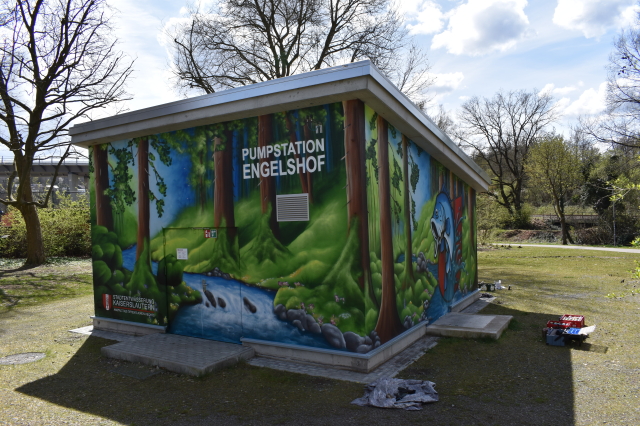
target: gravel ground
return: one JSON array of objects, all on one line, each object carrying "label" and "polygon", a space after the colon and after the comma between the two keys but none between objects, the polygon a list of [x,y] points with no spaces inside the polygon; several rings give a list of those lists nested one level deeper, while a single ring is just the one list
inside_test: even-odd
[{"label": "gravel ground", "polygon": [[[0,367],[0,424],[22,425],[47,424],[155,424],[227,424],[368,424],[503,425],[590,425],[597,424],[640,425],[640,367],[637,355],[640,351],[637,330],[640,296],[629,295],[638,283],[627,280],[635,256],[605,252],[569,252],[556,249],[516,248],[480,252],[480,277],[486,281],[500,279],[514,290],[497,292],[497,300],[481,313],[513,315],[515,319],[499,341],[442,338],[437,346],[400,374],[400,377],[435,381],[441,400],[417,412],[366,408],[350,405],[350,401],[363,395],[362,385],[265,369],[242,364],[198,379],[102,358],[100,348],[113,342],[97,338],[70,334],[67,330],[91,324],[92,296],[84,296],[0,312],[0,357],[23,352],[43,352],[48,356],[35,363]],[[597,324],[597,330],[583,347],[567,348],[545,346],[539,329],[549,320],[563,313],[584,314],[589,324]],[[614,291],[619,297],[605,297]]]}]

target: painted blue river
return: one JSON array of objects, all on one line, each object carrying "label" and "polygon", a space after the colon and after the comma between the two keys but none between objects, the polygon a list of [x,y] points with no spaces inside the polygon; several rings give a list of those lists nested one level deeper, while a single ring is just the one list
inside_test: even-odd
[{"label": "painted blue river", "polygon": [[[273,311],[274,292],[246,285],[238,281],[203,275],[184,273],[183,278],[187,285],[202,294],[203,298],[201,304],[182,306],[168,328],[168,332],[176,334],[235,343],[239,343],[242,337],[323,348],[332,349],[321,335],[303,332],[288,322],[278,319]],[[123,251],[123,266],[132,271],[135,265],[136,245]],[[203,282],[216,299],[221,298],[226,304],[225,308],[211,306],[203,291]],[[256,312],[252,314],[244,304],[243,298],[247,298],[256,308]],[[152,262],[153,274],[157,275],[158,262]]]}]

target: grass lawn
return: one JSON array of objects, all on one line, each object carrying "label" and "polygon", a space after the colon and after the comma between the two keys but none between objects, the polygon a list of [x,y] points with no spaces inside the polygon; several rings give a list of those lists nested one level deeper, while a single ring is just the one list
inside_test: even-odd
[{"label": "grass lawn", "polygon": [[50,258],[46,264],[35,268],[23,267],[24,259],[0,259],[0,315],[18,306],[25,307],[56,300],[67,299],[92,294],[93,290],[91,282],[91,266],[89,260],[72,258]]},{"label": "grass lawn", "polygon": [[[196,379],[163,371],[142,381],[113,372],[122,366],[101,357],[100,348],[113,342],[97,338],[72,335],[66,330],[90,324],[88,316],[92,314],[92,296],[80,296],[41,303],[44,297],[24,298],[0,313],[0,357],[21,352],[45,352],[48,357],[32,364],[0,367],[0,424],[316,424],[320,425],[343,424],[540,425],[640,424],[640,360],[640,340],[636,329],[640,312],[640,295],[630,295],[640,283],[629,280],[636,254],[526,247],[520,248],[487,250],[479,253],[480,279],[487,281],[500,279],[514,290],[496,292],[496,302],[480,313],[514,315],[514,321],[499,341],[442,338],[435,347],[399,375],[404,378],[434,380],[441,400],[417,412],[383,410],[349,405],[350,401],[362,395],[362,385],[253,367],[245,364]],[[546,347],[539,332],[547,320],[564,313],[584,314],[589,325],[596,324],[597,330],[582,348]],[[70,267],[51,267],[45,275],[67,274]],[[7,276],[0,265],[1,286]],[[40,279],[39,269],[33,269],[34,279]],[[146,372],[149,367],[129,366]],[[84,271],[88,283],[89,261]],[[48,285],[65,281],[50,279]]]}]

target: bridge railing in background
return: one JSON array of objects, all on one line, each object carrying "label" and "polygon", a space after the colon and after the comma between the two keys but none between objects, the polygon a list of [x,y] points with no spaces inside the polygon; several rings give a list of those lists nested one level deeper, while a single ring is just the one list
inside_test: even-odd
[{"label": "bridge railing in background", "polygon": [[[576,225],[593,225],[598,224],[599,216],[594,214],[595,215],[565,215],[565,219],[569,224]],[[554,214],[547,215],[546,214],[542,215],[531,215],[531,220],[536,219],[544,221],[548,221],[555,224],[560,224],[560,220],[558,216]]]}]

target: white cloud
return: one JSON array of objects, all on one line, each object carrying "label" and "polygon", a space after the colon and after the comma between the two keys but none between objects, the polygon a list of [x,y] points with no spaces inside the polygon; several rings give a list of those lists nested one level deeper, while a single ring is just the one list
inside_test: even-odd
[{"label": "white cloud", "polygon": [[577,100],[569,104],[567,97],[562,99],[557,103],[563,107],[558,109],[565,115],[570,116],[589,115],[601,113],[606,108],[605,101],[607,82],[602,82],[597,89],[591,88],[584,91]]},{"label": "white cloud", "polygon": [[587,38],[599,37],[605,34],[608,29],[626,25],[632,22],[640,8],[635,4],[635,0],[559,0],[554,13],[553,21],[556,25],[568,29],[581,31]]},{"label": "white cloud", "polygon": [[437,32],[441,30],[443,26],[444,15],[439,5],[430,0],[424,0],[420,1],[405,1],[400,3],[399,11],[404,14],[409,23],[407,26],[412,34],[429,34]]},{"label": "white cloud", "polygon": [[128,84],[128,91],[133,95],[133,99],[127,102],[127,108],[131,111],[177,100],[179,97],[171,85],[167,61],[166,51],[159,42],[162,30],[162,21],[166,18],[169,11],[160,9],[158,5],[149,0],[141,0],[134,2],[123,0],[112,0],[111,4],[115,7],[117,12],[114,17],[115,32],[121,43],[120,47],[131,57],[136,59],[134,66],[134,72]]},{"label": "white cloud", "polygon": [[571,103],[571,102],[570,98],[566,97],[562,98],[556,102],[555,106],[557,111],[561,113],[564,113]]},{"label": "white cloud", "polygon": [[527,4],[527,0],[469,0],[468,2],[453,9],[446,15],[449,19],[448,27],[445,31],[434,36],[431,47],[434,49],[444,47],[450,53],[459,55],[464,54],[475,56],[483,55],[495,51],[504,51],[512,47],[522,38],[526,35],[529,24],[528,18],[524,12],[524,8]]},{"label": "white cloud", "polygon": [[445,93],[450,92],[458,88],[462,82],[464,78],[464,74],[461,72],[453,72],[451,73],[446,73],[434,74],[430,75],[435,79],[433,86],[429,89],[437,93]]},{"label": "white cloud", "polygon": [[552,83],[547,83],[540,92],[541,94],[547,92],[551,93],[553,95],[558,95],[563,96],[571,92],[575,91],[579,87],[573,86],[557,87]]}]

